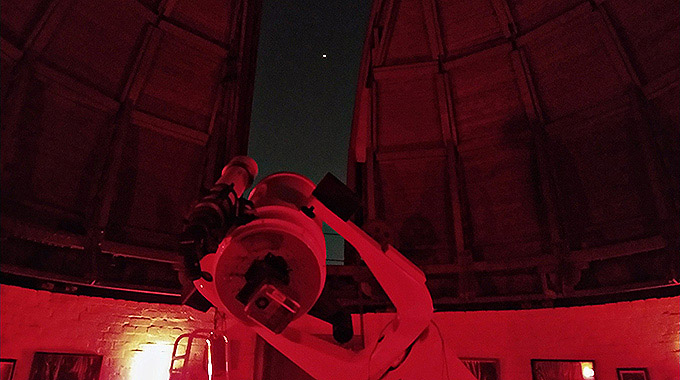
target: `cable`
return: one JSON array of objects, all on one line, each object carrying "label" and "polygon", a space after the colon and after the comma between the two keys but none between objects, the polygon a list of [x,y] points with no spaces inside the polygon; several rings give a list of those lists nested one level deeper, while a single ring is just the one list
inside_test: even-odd
[{"label": "cable", "polygon": [[440,329],[434,319],[430,320],[437,330],[439,336],[441,341],[442,350],[442,354],[444,365],[446,372],[446,379],[450,380],[449,374],[448,361],[446,354],[445,345],[444,339]]},{"label": "cable", "polygon": [[[446,355],[445,344],[443,336],[439,327],[436,322],[432,318],[431,323],[435,327],[440,338],[441,344],[442,362],[443,360],[447,380],[451,380],[449,370],[448,364],[448,360]],[[377,345],[381,342],[383,334],[388,327],[395,321],[393,320],[388,322],[386,326],[381,330],[378,336],[379,337],[374,346],[369,358],[368,373],[368,378],[370,378],[371,359],[374,353],[377,348]],[[390,371],[388,370],[382,375],[384,376]],[[415,344],[417,340],[413,342]]]},{"label": "cable", "polygon": [[[368,370],[367,379],[370,379],[371,361],[372,358],[378,345],[382,340],[383,336],[383,334],[388,327],[393,323],[394,323],[394,319],[393,319],[385,325],[378,335],[378,338],[373,348],[369,357],[368,367],[367,370]],[[384,376],[387,372],[385,372]]]}]

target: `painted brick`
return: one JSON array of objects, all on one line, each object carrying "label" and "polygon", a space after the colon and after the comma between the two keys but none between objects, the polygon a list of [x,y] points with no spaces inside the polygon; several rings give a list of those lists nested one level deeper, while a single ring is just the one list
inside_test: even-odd
[{"label": "painted brick", "polygon": [[[167,344],[171,345],[180,334],[199,329],[212,329],[214,312],[203,313],[184,306],[153,304],[93,297],[59,294],[4,285],[0,285],[0,297],[2,304],[0,311],[0,357],[18,359],[13,380],[27,380],[34,351],[94,353],[104,356],[100,380],[147,380],[130,378],[131,362],[135,351],[150,343]],[[231,378],[235,380],[244,380],[253,378],[254,360],[252,356],[255,343],[252,332],[236,330],[226,330],[230,340],[238,343],[248,355],[238,358],[239,362]]]},{"label": "painted brick", "polygon": [[[501,378],[509,380],[531,379],[530,359],[582,359],[595,360],[598,380],[616,380],[616,367],[648,367],[652,380],[677,380],[680,376],[678,364],[680,349],[680,314],[678,310],[680,297],[603,305],[539,310],[457,312],[437,313],[436,318],[446,342],[462,357],[482,357],[499,359]],[[213,313],[202,313],[186,307],[163,305],[59,294],[0,285],[2,304],[0,311],[0,357],[18,359],[14,380],[27,380],[33,353],[38,350],[65,352],[93,352],[104,356],[100,380],[129,379],[132,351],[148,343],[171,343],[181,334],[197,329],[212,329]],[[239,361],[230,366],[234,371],[232,379],[241,380],[253,378],[256,338],[251,332],[239,329],[231,320],[223,321]],[[379,331],[392,316],[388,314],[368,314],[364,316],[366,347],[372,347]]]},{"label": "painted brick", "polygon": [[[435,320],[440,328],[446,343],[461,357],[493,358],[499,360],[501,380],[522,380],[531,379],[531,359],[559,359],[594,360],[597,380],[617,380],[616,368],[627,367],[647,367],[652,380],[680,380],[680,320],[678,314],[680,298],[674,297],[602,305],[565,308],[507,311],[444,312],[435,314]],[[364,318],[366,347],[372,347],[384,326],[393,316],[389,314],[365,314]]]}]

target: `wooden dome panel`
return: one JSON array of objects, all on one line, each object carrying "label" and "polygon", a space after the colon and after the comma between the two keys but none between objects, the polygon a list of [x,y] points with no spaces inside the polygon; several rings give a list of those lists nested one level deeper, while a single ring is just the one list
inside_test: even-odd
[{"label": "wooden dome panel", "polygon": [[2,173],[3,195],[16,202],[35,206],[39,220],[47,223],[50,218],[63,213],[82,227],[96,190],[99,168],[103,163],[101,155],[110,138],[113,117],[116,111],[116,103],[103,98],[99,104],[93,99],[87,99],[75,88],[70,88],[59,82],[62,77],[54,71],[44,68],[30,75],[21,91],[24,96],[15,99],[3,116],[3,169]]},{"label": "wooden dome panel", "polygon": [[581,116],[563,124],[551,126],[549,133],[552,150],[557,161],[557,181],[563,200],[571,231],[569,238],[573,244],[588,246],[617,242],[634,237],[648,236],[656,232],[650,224],[654,211],[650,183],[644,168],[642,152],[638,143],[637,118],[629,104],[616,105],[598,109],[591,114]]},{"label": "wooden dome panel", "polygon": [[[70,285],[65,287],[89,293],[179,303],[179,284],[172,268],[178,259],[176,243],[183,216],[205,185],[209,187],[232,156],[246,153],[260,10],[260,1],[230,2],[207,1],[197,2],[153,0],[77,0],[27,1],[3,0],[0,13],[1,115],[2,236],[18,243],[11,246],[14,256],[22,256],[21,247],[33,243],[55,260],[80,257],[78,270],[60,274],[58,268],[20,260],[7,268],[2,258],[2,273],[24,284],[39,284],[46,279]],[[111,260],[121,263],[140,275],[130,276],[117,272],[105,272]],[[161,283],[148,272],[161,273],[172,280]]]},{"label": "wooden dome panel", "polygon": [[204,132],[208,132],[211,115],[216,99],[218,86],[222,78],[222,60],[226,54],[222,49],[214,45],[201,41],[201,45],[196,46],[194,39],[168,24],[163,24],[167,31],[163,32],[154,55],[148,76],[139,94],[137,104],[139,109],[150,114],[188,127],[192,129]]},{"label": "wooden dome panel", "polygon": [[78,0],[71,3],[43,50],[41,58],[83,82],[88,83],[111,98],[117,99],[121,96],[142,43],[146,24],[153,21],[153,14],[135,0]]},{"label": "wooden dome panel", "polygon": [[33,30],[49,7],[50,0],[3,0],[2,7],[0,7],[0,33],[4,39],[15,45],[17,48],[22,48],[31,34]]},{"label": "wooden dome panel", "polygon": [[454,124],[457,131],[459,142],[462,145],[473,139],[486,139],[490,141],[496,141],[507,140],[508,144],[524,135],[525,140],[528,132],[528,121],[517,82],[517,77],[513,69],[509,45],[501,45],[500,47],[467,57],[449,62],[446,67],[449,71],[448,77],[450,82]]},{"label": "wooden dome panel", "polygon": [[[539,193],[538,185],[535,181],[536,176],[534,159],[530,144],[524,143],[524,148],[519,144],[515,147],[492,146],[470,151],[462,150],[460,154],[462,163],[468,206],[470,210],[473,246],[481,248],[492,246],[506,252],[503,244],[535,242],[542,240],[544,222],[541,217],[538,201]],[[529,250],[515,253],[520,256],[535,255],[540,253],[534,250]],[[488,259],[498,259],[501,254],[497,253]],[[494,155],[488,155],[488,149],[494,149]]]},{"label": "wooden dome panel", "polygon": [[542,109],[548,120],[555,120],[588,107],[613,98],[623,93],[627,88],[626,80],[618,73],[616,64],[608,53],[596,26],[598,22],[589,7],[583,6],[576,11],[562,17],[559,24],[551,25],[527,35],[523,43]]},{"label": "wooden dome panel", "polygon": [[146,231],[155,231],[150,237],[160,246],[172,247],[173,236],[181,231],[182,220],[192,202],[197,198],[204,172],[195,170],[202,165],[205,159],[205,150],[201,142],[180,135],[168,129],[167,123],[146,116],[135,114],[126,135],[123,151],[124,160],[117,179],[121,184],[116,195],[116,200],[113,205],[109,229],[111,240],[141,242]]},{"label": "wooden dome panel", "polygon": [[[663,152],[663,161],[666,171],[671,174],[674,179],[680,178],[680,144],[676,144],[680,139],[680,100],[677,95],[680,91],[677,85],[667,89],[659,94],[653,99],[651,113],[657,115],[658,125],[657,130],[651,130],[654,134],[656,142],[656,146]],[[680,182],[675,179],[674,184],[676,193],[680,192]]]},{"label": "wooden dome panel", "polygon": [[[675,86],[671,86],[664,91],[660,92],[653,100],[654,110],[660,114],[659,118],[661,121],[661,125],[668,131],[669,135],[677,135],[679,132],[677,127],[680,122],[680,102],[678,97],[676,96],[680,87],[676,85]],[[676,138],[674,141],[678,141]]]},{"label": "wooden dome panel", "polygon": [[[348,179],[366,199],[363,220],[381,219],[397,230],[404,224],[409,200],[425,192],[413,182],[423,180],[410,167],[436,166],[425,170],[447,179],[427,182],[427,194],[442,193],[439,214],[421,223],[451,234],[446,246],[437,247],[428,259],[415,260],[429,277],[437,280],[434,293],[443,297],[438,301],[450,305],[486,302],[501,304],[510,300],[537,303],[590,295],[619,296],[619,288],[647,289],[650,280],[661,289],[668,283],[660,279],[678,279],[678,208],[680,153],[678,21],[678,3],[667,0],[554,0],[478,0],[463,2],[442,0],[410,1],[378,0],[374,6],[361,71],[352,133]],[[638,255],[660,255],[676,264],[654,278],[632,274],[606,289],[595,278],[616,267],[632,271],[629,258]],[[654,272],[658,268],[651,262],[642,262],[640,272]],[[398,169],[387,169],[387,160],[398,164]],[[605,267],[590,264],[610,260]]]},{"label": "wooden dome panel", "polygon": [[617,0],[604,3],[604,7],[611,18],[612,25],[622,34],[621,44],[632,54],[630,58],[636,68],[639,72],[643,83],[650,83],[673,71],[677,71],[680,65],[677,58],[680,54],[680,2],[672,0],[626,1]]},{"label": "wooden dome panel", "polygon": [[[155,13],[157,13],[159,8],[159,7],[164,0],[138,0],[139,2]],[[168,0],[164,1],[167,2],[167,1]]]},{"label": "wooden dome panel", "polygon": [[211,40],[224,45],[231,43],[230,38],[231,27],[233,23],[237,11],[236,7],[241,6],[241,3],[235,0],[178,0],[175,5],[170,16],[173,19]]},{"label": "wooden dome panel", "polygon": [[539,295],[541,292],[541,281],[538,273],[527,271],[507,271],[500,273],[477,273],[475,276],[479,294],[489,297],[500,297],[520,294],[525,295]]},{"label": "wooden dome panel", "polygon": [[432,50],[430,48],[425,16],[423,10],[423,2],[419,0],[402,0],[393,2],[396,9],[392,10],[391,20],[389,21],[395,26],[387,31],[385,36],[387,45],[385,64],[390,65],[401,63],[405,63],[418,62],[432,57]]},{"label": "wooden dome panel", "polygon": [[442,129],[440,119],[440,105],[438,101],[437,85],[435,75],[426,73],[404,73],[403,76],[379,79],[377,85],[378,98],[377,105],[377,124],[385,128],[379,128],[377,135],[378,146],[381,151],[393,150],[406,147],[420,147],[443,146]]},{"label": "wooden dome panel", "polygon": [[0,51],[0,71],[5,74],[0,75],[0,99],[5,99],[5,97],[8,92],[8,88],[11,83],[12,74],[16,66],[17,62],[21,57],[21,51],[10,44],[3,41],[0,41],[3,45]]},{"label": "wooden dome panel", "polygon": [[523,34],[540,26],[560,16],[584,2],[580,0],[508,0],[507,3],[514,22],[519,32]]},{"label": "wooden dome panel", "polygon": [[438,12],[441,18],[439,22],[441,26],[444,49],[448,57],[465,52],[471,47],[485,43],[503,37],[503,30],[501,26],[501,21],[496,13],[491,0],[487,1],[456,1],[451,0],[437,2]]},{"label": "wooden dome panel", "polygon": [[451,221],[451,202],[447,194],[440,190],[447,187],[448,179],[445,157],[441,156],[407,159],[384,159],[379,162],[377,170],[382,186],[378,195],[379,217],[384,220],[397,237],[392,243],[402,252],[415,262],[421,264],[450,262],[449,252],[453,244],[453,238]]}]

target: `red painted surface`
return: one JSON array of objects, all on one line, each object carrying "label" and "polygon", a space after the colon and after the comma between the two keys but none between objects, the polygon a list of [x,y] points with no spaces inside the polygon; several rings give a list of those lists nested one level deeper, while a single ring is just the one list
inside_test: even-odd
[{"label": "red painted surface", "polygon": [[[675,380],[680,378],[679,354],[680,346],[679,338],[680,314],[678,308],[680,297],[578,307],[512,311],[487,311],[435,313],[435,320],[440,328],[446,344],[461,358],[489,358],[498,359],[500,368],[500,378],[504,380],[531,380],[531,359],[593,360],[596,380],[616,380],[616,368],[627,367],[647,367],[651,380]],[[364,318],[366,344],[370,346],[386,323],[393,317],[389,314],[366,314]]]},{"label": "red painted surface", "polygon": [[[198,329],[211,329],[213,325],[213,312],[202,313],[185,306],[165,305],[61,294],[31,290],[1,284],[0,295],[2,306],[0,313],[0,357],[17,359],[14,380],[27,380],[34,352],[39,351],[71,353],[95,353],[104,356],[100,380],[151,380],[147,377],[157,375],[147,370],[149,366],[163,367],[165,359],[169,368],[170,361],[167,357],[176,338],[181,334]],[[227,335],[232,341],[232,350],[238,359],[231,363],[233,379],[250,379],[253,373],[254,335],[245,331],[231,329],[227,324]]]},{"label": "red painted surface", "polygon": [[[651,380],[677,380],[680,376],[679,355],[680,351],[679,332],[680,328],[679,297],[674,297],[612,304],[566,308],[508,311],[443,312],[435,314],[435,320],[441,331],[446,347],[462,358],[493,359],[498,360],[500,380],[532,380],[531,359],[593,360],[596,380],[617,380],[616,368],[633,367],[643,367],[648,369]],[[355,331],[364,331],[364,345],[371,350],[385,325],[393,318],[394,314],[366,314],[362,317],[354,316]],[[289,379],[310,379],[290,362],[268,347],[265,351],[264,380],[279,379],[274,372],[276,368],[292,375]],[[307,330],[317,334],[331,334],[318,326],[308,326]]]},{"label": "red painted surface", "polygon": [[[678,363],[680,347],[678,335],[680,323],[678,297],[582,307],[515,311],[488,311],[436,313],[435,318],[447,344],[461,357],[494,358],[499,360],[501,378],[505,380],[527,380],[531,378],[530,359],[572,359],[594,360],[597,380],[615,380],[617,367],[647,367],[652,380],[676,380],[680,375]],[[171,342],[181,333],[197,328],[211,328],[212,313],[204,314],[182,307],[49,293],[2,285],[0,291],[2,306],[0,317],[0,357],[18,359],[15,380],[26,380],[34,351],[84,352],[104,355],[101,380],[125,379],[132,359],[130,351],[148,342]],[[231,330],[228,335],[235,343],[237,361],[231,368],[236,379],[251,379],[254,372],[255,337],[247,332]],[[385,323],[392,318],[392,314],[365,314],[364,319],[365,344],[371,348]],[[317,327],[312,333],[330,333]],[[361,323],[355,315],[356,332]]]}]

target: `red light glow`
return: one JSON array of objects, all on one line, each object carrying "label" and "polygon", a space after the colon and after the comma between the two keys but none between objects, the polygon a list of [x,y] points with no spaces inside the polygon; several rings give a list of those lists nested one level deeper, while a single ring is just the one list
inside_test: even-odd
[{"label": "red light glow", "polygon": [[141,345],[139,349],[135,350],[130,365],[130,375],[129,379],[134,380],[169,380],[169,369],[173,346],[167,343],[159,344],[150,343]]},{"label": "red light glow", "polygon": [[594,371],[592,362],[581,362],[582,373],[583,379],[589,380],[590,379],[594,379],[595,372]]}]

